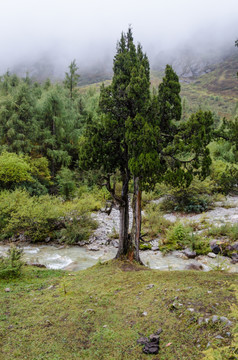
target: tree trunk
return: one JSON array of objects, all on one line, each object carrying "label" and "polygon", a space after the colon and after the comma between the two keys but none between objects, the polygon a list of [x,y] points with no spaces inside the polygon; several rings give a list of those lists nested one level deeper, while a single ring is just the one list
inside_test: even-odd
[{"label": "tree trunk", "polygon": [[121,195],[121,199],[122,201],[119,207],[120,215],[119,236],[119,244],[118,251],[116,257],[117,258],[119,258],[127,255],[128,247],[128,241],[129,221],[129,209],[128,188],[128,180],[126,176],[123,180],[123,183]]},{"label": "tree trunk", "polygon": [[134,186],[133,203],[132,208],[133,206],[133,222],[131,234],[128,249],[128,255],[129,259],[134,260],[142,264],[142,261],[140,260],[139,253],[139,243],[141,231],[141,191],[139,185],[139,178],[135,176],[134,181]]}]

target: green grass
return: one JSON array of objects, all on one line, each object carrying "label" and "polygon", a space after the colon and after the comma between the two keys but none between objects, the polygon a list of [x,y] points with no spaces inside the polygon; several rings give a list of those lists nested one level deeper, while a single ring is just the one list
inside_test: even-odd
[{"label": "green grass", "polygon": [[[145,268],[127,262],[111,261],[103,265],[99,264],[89,269],[72,274],[65,272],[31,268],[25,267],[22,278],[0,281],[0,358],[6,360],[20,359],[35,360],[45,359],[54,360],[73,359],[108,360],[121,359],[186,360],[201,359],[209,341],[214,348],[223,346],[234,347],[234,340],[225,333],[231,330],[219,322],[199,325],[197,319],[214,315],[225,316],[235,323],[231,310],[231,305],[236,303],[235,292],[231,286],[234,282],[238,287],[236,275],[216,272],[162,272]],[[162,330],[159,355],[149,356],[142,353],[142,346],[137,345],[137,339],[154,333],[160,326]],[[224,336],[224,340],[215,340],[216,335]],[[4,292],[5,287],[10,287],[10,292]],[[193,308],[194,312],[190,312],[187,308]],[[141,316],[146,311],[148,316]],[[154,283],[154,287],[147,286]]]}]

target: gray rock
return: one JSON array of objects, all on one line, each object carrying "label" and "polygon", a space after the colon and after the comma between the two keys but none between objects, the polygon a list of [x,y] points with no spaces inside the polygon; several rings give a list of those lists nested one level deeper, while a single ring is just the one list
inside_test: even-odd
[{"label": "gray rock", "polygon": [[203,270],[203,266],[202,264],[198,262],[193,262],[195,263],[191,263],[186,266],[186,269],[189,270],[198,270],[196,271],[200,270]]},{"label": "gray rock", "polygon": [[223,340],[225,338],[220,335],[218,335],[214,338],[216,339],[220,339]]},{"label": "gray rock", "polygon": [[117,240],[112,240],[110,244],[116,248],[120,247],[119,246],[119,241]]},{"label": "gray rock", "polygon": [[160,336],[155,334],[151,334],[153,335],[150,335],[150,341],[154,343],[159,344],[160,338]]},{"label": "gray rock", "polygon": [[90,245],[86,248],[88,248],[88,250],[93,251],[98,251],[101,249],[96,245]]},{"label": "gray rock", "polygon": [[10,288],[5,288],[5,292],[10,292]]},{"label": "gray rock", "polygon": [[151,342],[152,343],[148,343],[144,346],[143,351],[146,354],[158,354],[159,349],[159,345],[155,343]]},{"label": "gray rock", "polygon": [[211,252],[210,252],[206,255],[210,258],[216,258],[217,255],[215,253]]},{"label": "gray rock", "polygon": [[51,238],[49,237],[48,236],[45,240],[46,243],[50,242]]},{"label": "gray rock", "polygon": [[159,246],[157,245],[158,246],[154,245],[156,246],[152,246],[151,250],[154,251],[158,251],[159,250]]},{"label": "gray rock", "polygon": [[218,254],[221,252],[221,248],[219,244],[218,245],[218,240],[212,240],[210,243],[210,247],[213,253]]},{"label": "gray rock", "polygon": [[232,255],[231,253],[231,258],[232,260],[231,259],[232,264],[234,264],[238,263],[238,254],[237,253],[233,253]]},{"label": "gray rock", "polygon": [[199,317],[201,318],[198,318],[198,324],[200,325],[204,322],[204,318],[203,317]]},{"label": "gray rock", "polygon": [[146,337],[142,337],[138,339],[137,342],[139,344],[144,345],[148,343],[149,341],[150,340]]},{"label": "gray rock", "polygon": [[238,252],[238,242],[236,242],[231,245],[231,249]]},{"label": "gray rock", "polygon": [[156,285],[152,284],[150,284],[146,286],[146,289],[150,289],[154,287]]},{"label": "gray rock", "polygon": [[226,324],[226,326],[231,326],[232,324],[233,323],[229,320],[227,320],[229,319],[223,316],[221,316],[220,319],[221,322]]},{"label": "gray rock", "polygon": [[194,308],[188,308],[187,310],[191,312],[194,312],[195,311]]},{"label": "gray rock", "polygon": [[154,334],[159,335],[163,332],[162,328],[159,328],[156,332],[156,333]]},{"label": "gray rock", "polygon": [[220,319],[221,322],[228,322],[229,321],[227,317],[221,316]]},{"label": "gray rock", "polygon": [[183,252],[187,257],[192,259],[196,257],[196,255],[197,255],[195,251],[193,251],[189,248],[185,248],[187,249],[183,250]]},{"label": "gray rock", "polygon": [[147,316],[148,314],[146,311],[142,313],[142,316]]},{"label": "gray rock", "polygon": [[215,323],[219,321],[219,317],[217,315],[213,315],[211,319],[213,323]]}]

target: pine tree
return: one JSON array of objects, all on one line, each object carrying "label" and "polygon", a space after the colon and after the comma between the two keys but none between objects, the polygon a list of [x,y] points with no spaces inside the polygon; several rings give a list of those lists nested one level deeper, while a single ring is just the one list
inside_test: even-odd
[{"label": "pine tree", "polygon": [[69,68],[69,72],[67,72],[65,73],[65,77],[64,84],[67,89],[69,89],[70,95],[70,97],[72,100],[75,95],[75,88],[78,84],[79,79],[80,75],[77,72],[79,68],[78,67],[76,64],[76,60],[74,60],[70,63]]}]

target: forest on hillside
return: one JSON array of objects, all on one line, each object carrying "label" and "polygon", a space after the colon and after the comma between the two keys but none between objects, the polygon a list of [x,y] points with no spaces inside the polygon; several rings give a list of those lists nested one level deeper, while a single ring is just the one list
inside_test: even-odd
[{"label": "forest on hillside", "polygon": [[[136,46],[130,29],[120,38],[114,60],[112,82],[107,86],[103,84],[98,92],[97,87],[78,88],[80,72],[75,61],[71,62],[63,82],[52,83],[49,79],[42,83],[35,81],[27,75],[23,78],[9,72],[0,77],[0,220],[1,230],[0,239],[5,241],[20,240],[35,242],[54,241],[75,244],[88,238],[97,225],[89,213],[107,207],[118,206],[124,221],[118,235],[122,241],[117,256],[130,253],[137,261],[141,238],[141,224],[146,228],[141,217],[141,207],[147,210],[147,219],[150,212],[149,201],[167,195],[165,210],[185,212],[203,212],[210,208],[219,194],[233,194],[237,192],[238,178],[238,118],[235,111],[226,118],[216,112],[217,108],[200,103],[202,98],[193,93],[193,105],[189,107],[187,96],[181,96],[181,86],[177,75],[171,66],[166,66],[163,76],[156,87],[151,86],[149,62],[140,45]],[[133,200],[133,228],[129,229],[128,215],[129,195]],[[216,106],[220,101],[219,97],[213,100]]]}]

